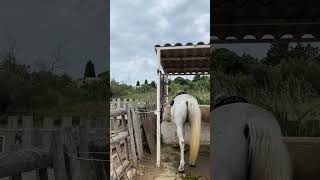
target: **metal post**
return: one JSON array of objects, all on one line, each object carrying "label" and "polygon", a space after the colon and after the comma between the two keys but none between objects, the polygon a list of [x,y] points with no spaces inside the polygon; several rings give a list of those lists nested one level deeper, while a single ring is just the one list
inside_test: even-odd
[{"label": "metal post", "polygon": [[168,75],[163,76],[166,78],[164,78],[165,84],[165,92],[166,90],[165,98],[166,96],[165,100],[165,104],[168,104],[169,102],[169,95],[168,84],[169,82]]},{"label": "metal post", "polygon": [[160,100],[161,100],[160,98],[161,92],[160,94],[161,84],[161,74],[160,55],[160,51],[158,48],[157,55],[158,60],[157,75],[157,140],[157,155],[156,159],[157,163],[157,167],[160,167],[160,152],[161,154],[160,147],[160,138],[161,134],[160,127],[160,111],[161,107]]}]

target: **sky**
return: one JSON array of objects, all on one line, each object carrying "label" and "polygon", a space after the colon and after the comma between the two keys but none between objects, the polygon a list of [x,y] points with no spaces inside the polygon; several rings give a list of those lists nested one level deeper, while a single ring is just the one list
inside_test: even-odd
[{"label": "sky", "polygon": [[143,83],[146,78],[149,82],[156,79],[156,56],[154,48],[156,44],[164,45],[166,43],[174,44],[178,42],[185,44],[188,42],[196,43],[201,41],[209,44],[210,36],[210,0],[147,0],[112,0],[110,3],[110,73],[112,78],[119,82],[135,85],[138,80]]},{"label": "sky", "polygon": [[96,0],[54,0],[2,0],[0,8],[0,51],[8,47],[8,41],[16,41],[16,52],[18,64],[28,64],[34,67],[41,63],[43,64],[50,63],[50,58],[59,45],[63,48],[64,59],[55,72],[66,73],[75,79],[83,76],[86,62],[91,58],[95,66],[95,70],[97,74],[101,72],[106,71],[109,67],[109,47],[107,46],[109,30],[108,26],[109,22],[109,14],[107,10],[109,7],[108,1]]}]

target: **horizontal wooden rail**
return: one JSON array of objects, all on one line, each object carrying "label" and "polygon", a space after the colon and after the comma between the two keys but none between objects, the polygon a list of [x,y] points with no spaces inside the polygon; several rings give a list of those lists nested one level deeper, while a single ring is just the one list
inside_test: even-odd
[{"label": "horizontal wooden rail", "polygon": [[125,108],[118,108],[116,109],[110,110],[110,117],[114,117],[127,114],[127,109]]},{"label": "horizontal wooden rail", "polygon": [[23,173],[21,172],[26,172],[31,171],[35,169],[39,169],[46,168],[52,163],[52,160],[48,149],[30,148],[31,149],[26,149],[18,151],[0,153],[0,178],[16,175]]}]

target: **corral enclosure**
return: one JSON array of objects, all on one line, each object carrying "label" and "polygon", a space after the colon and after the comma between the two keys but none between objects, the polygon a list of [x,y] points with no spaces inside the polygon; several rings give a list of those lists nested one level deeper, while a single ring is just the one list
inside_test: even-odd
[{"label": "corral enclosure", "polygon": [[33,179],[44,180],[53,179],[58,180],[81,179],[85,180],[92,179],[109,179],[109,152],[108,148],[109,131],[106,127],[106,117],[72,117],[68,116],[62,117],[40,117],[29,115],[10,115],[6,117],[3,117],[0,132],[2,148],[0,154],[1,158],[0,163],[0,178],[5,179],[5,177],[12,179],[29,180]]},{"label": "corral enclosure", "polygon": [[152,154],[155,154],[155,123],[154,125],[155,118],[154,111],[155,105],[149,102],[141,102],[137,100],[129,99],[122,99],[118,98],[116,99],[112,99],[110,107],[110,131],[111,135],[110,144],[110,149],[111,167],[110,171],[112,179],[120,179],[123,177],[131,176],[126,173],[132,166],[136,168],[139,162],[143,161],[144,154],[147,151]]},{"label": "corral enclosure", "polygon": [[[169,145],[162,150],[162,160],[164,161],[168,158],[170,158],[170,162],[166,162],[158,169],[156,165],[156,117],[155,112],[156,106],[153,99],[147,102],[141,102],[137,100],[123,99],[118,98],[116,99],[112,99],[111,104],[110,116],[111,134],[110,153],[111,151],[111,177],[114,179],[119,179],[129,177],[131,168],[138,169],[143,172],[144,175],[138,175],[134,178],[141,179],[151,178],[151,176],[155,178],[168,178],[166,172],[163,168],[167,169],[177,177],[179,177],[179,174],[175,174],[176,170],[176,165],[179,161],[172,160],[179,156],[179,149],[170,147]],[[167,144],[177,143],[177,139],[175,139],[175,125],[171,122],[162,121],[162,142],[164,147]],[[202,164],[195,168],[185,167],[196,174],[197,168],[205,167],[205,163],[208,167],[209,160],[208,155],[209,150],[205,150],[205,152],[201,153],[199,158]],[[204,122],[207,124],[203,126],[206,138],[202,138],[206,141],[202,144],[208,147],[209,141],[209,125],[208,127],[209,122]],[[209,106],[205,105],[200,107],[202,107],[203,113],[207,113]],[[140,169],[141,166],[149,166],[144,168]],[[151,171],[150,167],[153,167],[159,170],[152,169]],[[165,125],[169,125],[168,129]]]}]

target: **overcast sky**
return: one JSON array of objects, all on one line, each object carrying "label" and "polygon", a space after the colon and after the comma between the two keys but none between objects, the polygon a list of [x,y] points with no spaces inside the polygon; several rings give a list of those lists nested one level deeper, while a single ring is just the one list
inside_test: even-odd
[{"label": "overcast sky", "polygon": [[88,59],[92,59],[95,66],[96,73],[100,73],[108,69],[109,51],[107,35],[109,34],[108,24],[109,24],[108,2],[103,0],[54,0],[1,0],[0,11],[0,49],[8,47],[8,41],[12,39],[16,41],[16,50],[19,63],[35,65],[39,62],[45,63],[50,61],[50,57],[61,42],[64,54],[64,60],[60,67],[57,71],[66,73],[74,78],[78,78],[83,76],[85,65]]},{"label": "overcast sky", "polygon": [[111,11],[110,16],[110,23],[111,29],[110,40],[110,61],[111,77],[118,81],[135,85],[137,79],[143,82],[145,78],[150,81],[155,79],[156,67],[156,57],[154,45],[158,44],[163,45],[166,43],[174,44],[179,42],[184,44],[188,42],[196,43],[200,41],[208,43],[210,38],[210,0],[123,0],[112,0],[110,7]]}]

